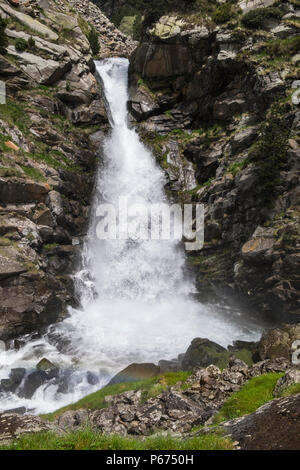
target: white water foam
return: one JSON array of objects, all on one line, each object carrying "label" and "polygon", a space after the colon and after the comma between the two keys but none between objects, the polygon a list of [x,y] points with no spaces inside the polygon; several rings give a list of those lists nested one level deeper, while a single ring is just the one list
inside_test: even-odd
[{"label": "white water foam", "polygon": [[[40,386],[31,399],[19,398],[18,392],[1,396],[0,409],[5,409],[24,406],[36,413],[49,412],[74,401],[104,385],[111,376],[132,362],[156,362],[161,359],[171,359],[184,352],[194,337],[206,337],[222,345],[226,346],[236,339],[255,340],[259,336],[260,328],[255,321],[246,320],[239,311],[211,304],[207,306],[193,300],[194,282],[185,272],[185,253],[175,240],[141,240],[137,235],[128,240],[98,240],[95,234],[97,221],[96,212],[97,205],[102,202],[118,205],[119,198],[126,196],[129,205],[139,203],[149,206],[154,203],[168,203],[164,191],[165,175],[155,162],[150,150],[143,144],[135,130],[127,125],[127,87],[128,61],[124,59],[106,59],[95,64],[101,80],[110,118],[111,131],[103,143],[103,159],[99,169],[89,233],[83,249],[82,270],[75,275],[77,288],[80,295],[82,308],[70,310],[69,318],[50,328],[47,334],[37,340],[27,340],[26,345],[18,351],[11,350],[0,353],[0,379],[7,377],[12,367],[24,367],[30,371],[43,356],[68,371],[68,393],[62,393],[55,381]],[[99,380],[97,384],[89,384],[86,371],[92,371]]]}]

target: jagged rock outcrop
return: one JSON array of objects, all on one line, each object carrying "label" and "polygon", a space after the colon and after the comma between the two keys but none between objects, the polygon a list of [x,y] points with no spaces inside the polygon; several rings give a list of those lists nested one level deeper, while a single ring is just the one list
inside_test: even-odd
[{"label": "jagged rock outcrop", "polygon": [[[285,49],[286,44],[297,44],[300,27],[296,25],[281,39],[276,30],[263,25],[251,29],[238,22],[243,14],[263,5],[258,2],[241,2],[242,13],[233,12],[232,17],[217,26],[207,19],[211,12],[198,13],[198,21],[194,14],[164,16],[157,22],[149,27],[141,43],[131,57],[130,81],[131,99],[129,106],[133,120],[137,122],[142,136],[153,146],[158,160],[169,178],[168,187],[179,200],[203,203],[205,207],[205,242],[203,252],[187,254],[197,274],[199,291],[205,296],[210,291],[235,293],[248,300],[250,305],[272,321],[299,321],[299,248],[298,244],[299,220],[299,164],[299,114],[296,95],[299,85],[299,71],[297,67],[297,47]],[[286,28],[300,12],[295,5],[283,1],[281,6],[282,18],[277,21],[280,28]],[[168,156],[171,141],[176,142],[179,150],[175,168]],[[180,175],[188,163],[193,176],[187,180],[193,184],[188,185]],[[283,48],[281,65],[273,62],[276,53],[274,47]],[[293,91],[295,99],[286,98]]]}]

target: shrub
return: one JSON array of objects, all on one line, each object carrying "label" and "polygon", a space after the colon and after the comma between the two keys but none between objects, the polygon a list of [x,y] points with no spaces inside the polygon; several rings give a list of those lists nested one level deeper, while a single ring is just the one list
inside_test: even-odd
[{"label": "shrub", "polygon": [[230,20],[233,15],[232,9],[232,5],[230,3],[226,3],[217,7],[213,13],[212,14],[212,18],[215,23],[224,23]]},{"label": "shrub", "polygon": [[91,48],[94,55],[96,55],[99,53],[100,49],[99,38],[99,34],[94,27],[95,26],[92,26],[87,36]]},{"label": "shrub", "polygon": [[0,54],[4,55],[6,53],[6,49],[8,45],[8,38],[5,32],[5,29],[7,25],[7,23],[4,19],[0,18]]},{"label": "shrub", "polygon": [[28,48],[30,49],[34,49],[35,45],[35,41],[31,35],[28,40]]},{"label": "shrub", "polygon": [[16,41],[15,46],[16,50],[20,52],[23,52],[28,48],[28,44],[26,40],[22,38],[18,38]]},{"label": "shrub", "polygon": [[260,134],[260,139],[251,151],[250,156],[256,164],[258,179],[258,188],[265,202],[269,202],[274,194],[276,187],[281,182],[280,173],[284,168],[287,160],[288,140],[290,133],[290,124],[286,116],[288,104],[276,102],[271,107],[267,114],[266,121],[261,125]]},{"label": "shrub", "polygon": [[300,36],[293,36],[295,37],[284,39],[280,39],[272,41],[266,44],[265,49],[266,53],[273,59],[277,57],[281,57],[294,55],[299,51],[300,47]]},{"label": "shrub", "polygon": [[246,27],[251,29],[255,29],[262,28],[266,19],[272,18],[279,19],[283,16],[281,10],[277,7],[267,7],[265,8],[260,8],[250,11],[244,15],[241,20],[242,24]]}]

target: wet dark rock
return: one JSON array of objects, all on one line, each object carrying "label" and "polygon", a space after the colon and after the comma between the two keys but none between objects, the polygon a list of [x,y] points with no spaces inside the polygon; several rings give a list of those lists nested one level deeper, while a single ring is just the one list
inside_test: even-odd
[{"label": "wet dark rock", "polygon": [[35,391],[49,379],[49,377],[47,373],[41,370],[37,370],[28,374],[25,379],[20,395],[21,397],[29,399],[34,395]]},{"label": "wet dark rock", "polygon": [[87,380],[90,385],[95,385],[99,383],[99,379],[97,375],[94,373],[90,371],[88,371],[87,374]]}]

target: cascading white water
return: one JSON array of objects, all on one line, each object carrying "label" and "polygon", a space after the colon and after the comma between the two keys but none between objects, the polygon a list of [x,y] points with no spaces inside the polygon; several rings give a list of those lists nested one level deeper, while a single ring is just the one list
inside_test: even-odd
[{"label": "cascading white water", "polygon": [[[39,387],[30,399],[19,397],[22,384],[14,394],[2,394],[0,410],[23,406],[38,413],[51,411],[73,401],[103,386],[111,376],[132,362],[156,362],[161,359],[171,359],[184,351],[195,336],[206,337],[226,346],[236,339],[252,340],[257,338],[260,328],[255,322],[243,320],[239,311],[233,312],[217,305],[203,305],[193,300],[194,282],[185,274],[185,256],[182,249],[175,240],[141,240],[136,232],[128,239],[99,240],[96,236],[96,209],[99,203],[109,203],[118,208],[119,197],[126,197],[128,205],[140,203],[148,207],[154,203],[168,202],[164,193],[165,177],[148,148],[141,142],[137,133],[127,125],[127,85],[128,63],[127,59],[106,59],[95,64],[102,83],[112,128],[103,145],[103,159],[99,169],[89,233],[83,249],[83,268],[75,277],[82,304],[81,309],[71,309],[69,318],[50,328],[47,334],[36,340],[28,339],[25,346],[18,351],[11,350],[0,353],[0,379],[7,377],[12,367],[24,367],[28,370],[33,369],[40,358],[45,357],[67,371],[68,389],[62,390],[55,379]],[[87,371],[93,372],[93,380],[88,379]],[[120,219],[118,229],[123,229]]]}]

